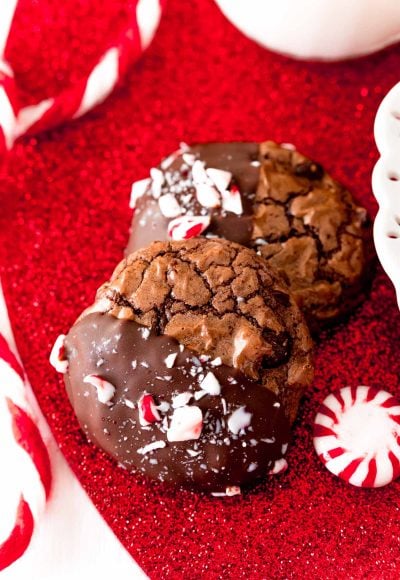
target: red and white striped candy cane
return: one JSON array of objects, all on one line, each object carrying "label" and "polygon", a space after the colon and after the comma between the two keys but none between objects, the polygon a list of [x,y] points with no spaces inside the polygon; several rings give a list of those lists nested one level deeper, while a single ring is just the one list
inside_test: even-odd
[{"label": "red and white striped candy cane", "polygon": [[0,59],[0,159],[6,150],[11,148],[14,140],[14,135],[18,110],[15,84],[12,71],[5,61]]},{"label": "red and white striped candy cane", "polygon": [[35,524],[43,511],[50,493],[52,477],[49,454],[45,443],[37,426],[28,400],[23,369],[5,339],[0,333],[0,462],[2,474],[0,500],[0,571],[4,569],[17,560],[28,548],[33,532]]},{"label": "red and white striped candy cane", "polygon": [[9,65],[5,62],[3,57],[5,48],[17,2],[17,0],[9,0],[1,4],[0,9],[0,159],[7,149],[11,147],[14,140],[14,134],[18,110],[16,96],[16,92],[13,73]]},{"label": "red and white striped candy cane", "polygon": [[[11,69],[7,66],[8,76],[3,82],[0,72],[0,156],[3,150],[11,148],[14,140],[25,134],[34,134],[48,129],[72,119],[78,118],[106,99],[123,78],[129,68],[145,50],[152,39],[158,25],[165,0],[139,0],[136,5],[124,29],[99,59],[89,74],[58,94],[33,105],[22,106],[18,111]],[[16,0],[7,0],[0,9],[0,21],[4,19],[9,22],[9,27],[3,25],[0,29],[0,58],[6,42],[11,24],[13,11],[16,5]],[[1,13],[6,11],[6,17]]]}]

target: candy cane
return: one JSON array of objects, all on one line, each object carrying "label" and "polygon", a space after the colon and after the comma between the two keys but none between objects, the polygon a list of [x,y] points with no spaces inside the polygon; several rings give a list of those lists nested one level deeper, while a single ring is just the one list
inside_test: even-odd
[{"label": "candy cane", "polygon": [[17,4],[17,0],[7,0],[7,2],[0,3],[0,159],[7,149],[10,149],[14,140],[14,132],[18,110],[16,94],[16,90],[13,73],[11,68],[4,59],[4,52],[9,35],[15,11]]},{"label": "candy cane", "polygon": [[9,35],[11,27],[17,5],[17,0],[7,0],[7,2],[2,2],[0,6],[0,58],[3,58],[5,49]]},{"label": "candy cane", "polygon": [[0,496],[0,571],[16,561],[28,548],[36,523],[44,509],[51,490],[52,475],[49,455],[46,445],[34,420],[32,411],[28,401],[23,369],[3,336],[0,333],[0,463],[2,470],[2,492]]},{"label": "candy cane", "polygon": [[147,47],[153,37],[161,16],[164,0],[139,0],[128,21],[125,28],[122,32],[103,54],[89,74],[58,94],[33,105],[23,107],[18,110],[14,84],[11,80],[13,76],[11,71],[8,67],[8,76],[3,78],[0,71],[0,154],[6,150],[11,148],[15,139],[25,134],[34,134],[54,127],[69,120],[78,118],[85,114],[91,109],[105,100],[120,82],[133,62],[140,56]]},{"label": "candy cane", "polygon": [[5,151],[11,148],[14,141],[14,134],[18,110],[16,90],[12,71],[5,61],[0,59],[0,158]]}]

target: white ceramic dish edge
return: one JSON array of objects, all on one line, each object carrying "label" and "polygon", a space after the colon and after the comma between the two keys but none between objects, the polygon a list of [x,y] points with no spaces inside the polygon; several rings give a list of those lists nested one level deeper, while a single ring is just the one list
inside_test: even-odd
[{"label": "white ceramic dish edge", "polygon": [[221,11],[245,35],[265,47],[299,59],[326,60],[339,60],[369,54],[400,40],[400,0],[295,0],[232,0],[215,0]]},{"label": "white ceramic dish edge", "polygon": [[379,205],[379,209],[374,224],[374,242],[380,262],[395,286],[398,304],[400,309],[400,82],[389,91],[383,100],[376,115],[374,131],[376,144],[379,151],[380,157],[374,168],[372,176],[372,188]]}]

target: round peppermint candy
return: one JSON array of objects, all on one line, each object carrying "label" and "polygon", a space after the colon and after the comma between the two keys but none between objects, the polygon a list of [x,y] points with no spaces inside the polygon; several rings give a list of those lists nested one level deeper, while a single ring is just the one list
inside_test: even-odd
[{"label": "round peppermint candy", "polygon": [[351,387],[347,386],[328,395],[322,404],[316,416],[314,424],[314,446],[318,455],[328,470],[350,484],[360,487],[383,487],[400,475],[400,402],[388,392],[365,386]]}]

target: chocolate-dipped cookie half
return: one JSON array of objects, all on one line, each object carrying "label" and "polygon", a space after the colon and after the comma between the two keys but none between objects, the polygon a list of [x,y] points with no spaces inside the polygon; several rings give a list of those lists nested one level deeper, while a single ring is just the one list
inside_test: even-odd
[{"label": "chocolate-dipped cookie half", "polygon": [[313,377],[312,344],[306,323],[285,283],[253,250],[225,240],[199,238],[180,242],[154,242],[148,248],[135,252],[117,266],[110,280],[98,289],[94,304],[84,311],[67,335],[57,341],[51,357],[54,366],[63,373],[68,394],[80,424],[86,435],[127,468],[137,470],[154,479],[220,494],[235,494],[239,488],[267,475],[283,471],[286,465],[285,455],[289,440],[290,424],[295,418],[301,395]]},{"label": "chocolate-dipped cookie half", "polygon": [[312,330],[317,333],[324,327],[337,321],[356,307],[365,297],[372,253],[371,228],[365,209],[357,206],[348,190],[331,178],[319,164],[302,155],[291,145],[281,145],[269,141],[262,143],[209,143],[191,146],[184,145],[151,171],[151,177],[136,183],[132,186],[131,206],[135,208],[127,254],[155,240],[186,239],[198,235],[209,237],[218,236],[252,247],[280,272],[284,275],[298,304],[303,311]]}]

